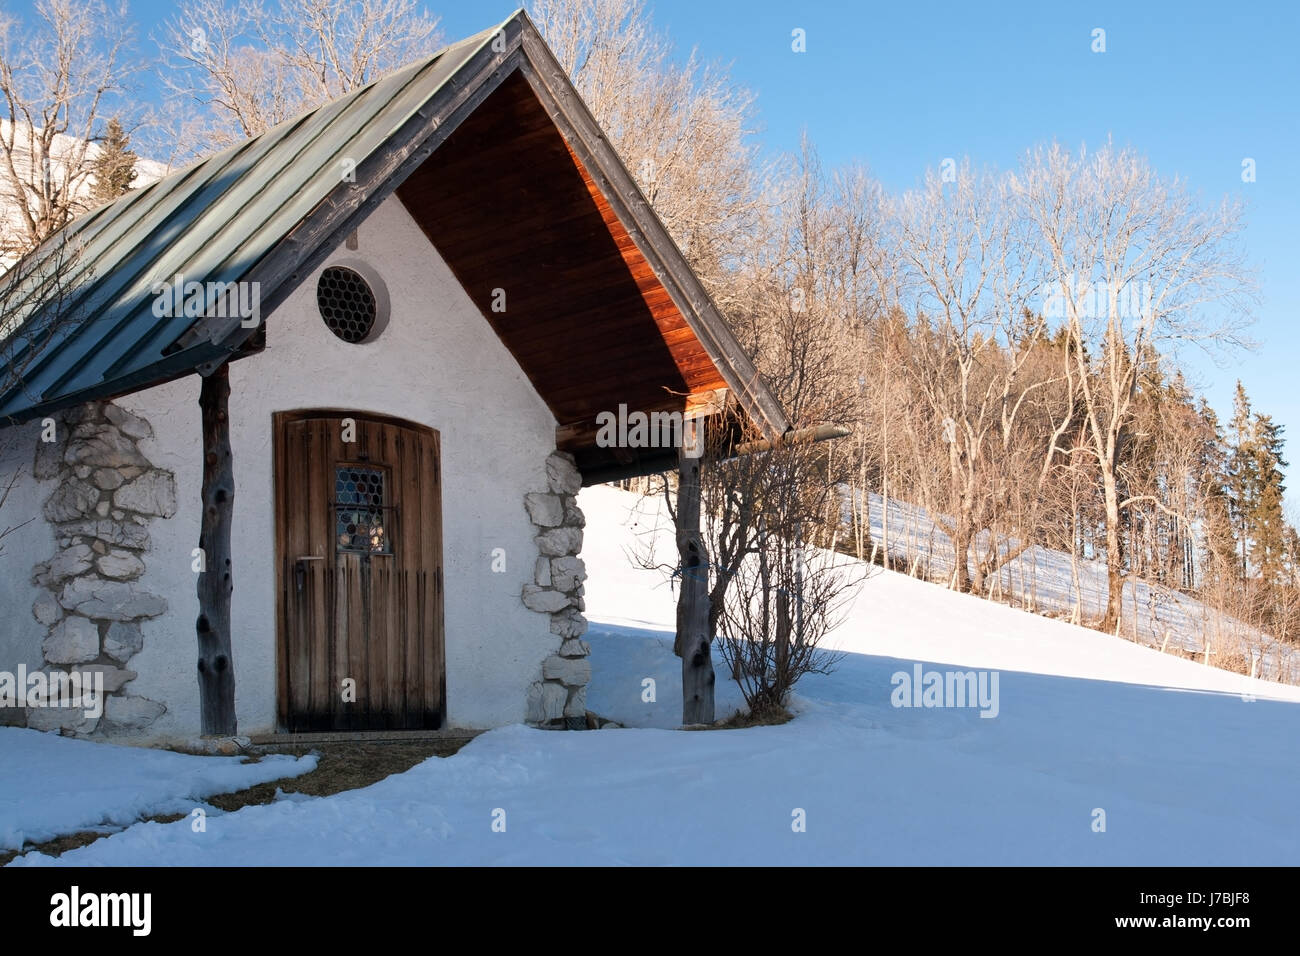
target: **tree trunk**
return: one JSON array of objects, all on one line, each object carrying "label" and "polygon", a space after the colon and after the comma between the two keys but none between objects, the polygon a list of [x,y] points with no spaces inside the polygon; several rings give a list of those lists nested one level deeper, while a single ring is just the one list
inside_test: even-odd
[{"label": "tree trunk", "polygon": [[1082,546],[1079,530],[1079,517],[1078,508],[1073,508],[1071,518],[1071,550],[1070,554],[1071,568],[1071,576],[1075,598],[1074,608],[1072,613],[1071,622],[1075,624],[1081,624],[1083,617],[1082,601],[1083,603],[1082,584],[1079,563],[1079,553]]},{"label": "tree trunk", "polygon": [[1113,475],[1104,473],[1103,477],[1106,517],[1108,594],[1105,615],[1099,628],[1107,633],[1113,633],[1118,623],[1122,605],[1122,596],[1124,581],[1121,565],[1121,533],[1118,504],[1118,491]]},{"label": "tree trunk", "polygon": [[[952,542],[954,552],[955,590],[962,593],[967,593],[972,590],[972,586],[969,565],[969,554],[970,546],[973,535],[969,524],[962,515],[955,526]],[[981,582],[983,578],[982,572],[978,572]]]},{"label": "tree trunk", "polygon": [[[714,690],[715,678],[711,656],[711,635],[708,629],[709,610],[708,579],[709,563],[700,528],[701,508],[700,457],[689,458],[679,449],[679,480],[676,516],[677,524],[676,533],[682,576],[677,615],[678,629],[676,643],[682,659],[683,725],[705,724],[714,722]],[[703,421],[696,419],[687,423],[687,427],[704,428]]]},{"label": "tree trunk", "polygon": [[196,622],[198,649],[197,665],[201,707],[201,727],[203,735],[230,736],[237,732],[235,705],[235,680],[231,653],[230,614],[232,588],[231,533],[234,493],[233,458],[230,443],[228,412],[229,385],[228,364],[224,364],[202,380],[200,399],[204,462],[202,485],[203,508],[199,543],[204,563],[198,578],[199,615]]},{"label": "tree trunk", "polygon": [[770,685],[780,690],[786,688],[790,641],[792,627],[789,594],[783,589],[777,591],[775,596],[776,616],[776,625],[774,655],[774,674]]}]

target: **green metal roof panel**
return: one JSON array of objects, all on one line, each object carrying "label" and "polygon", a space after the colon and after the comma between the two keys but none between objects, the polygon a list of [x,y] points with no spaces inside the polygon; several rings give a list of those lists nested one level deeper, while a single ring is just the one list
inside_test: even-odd
[{"label": "green metal roof panel", "polygon": [[[207,318],[154,315],[154,288],[178,276],[205,284],[239,282],[344,181],[344,160],[358,166],[422,110],[468,61],[509,24],[508,20],[308,113],[132,193],[75,221],[1,280],[12,283],[0,328],[10,333],[0,345],[0,362],[22,372],[22,380],[0,396],[0,418],[19,419],[70,403],[87,394],[115,394],[171,377],[228,354],[232,348],[200,337],[176,352],[176,341]],[[58,269],[58,284],[71,291],[57,297],[48,273],[59,249],[76,249],[76,262]]]},{"label": "green metal roof panel", "polygon": [[[0,277],[0,380],[11,383],[0,395],[0,422],[22,420],[90,399],[119,395],[197,371],[204,374],[233,355],[254,332],[235,318],[210,314],[215,303],[206,296],[203,316],[155,315],[155,288],[179,275],[185,283],[258,283],[262,319],[421,163],[514,69],[519,69],[595,178],[696,335],[752,415],[777,435],[789,428],[785,415],[735,341],[700,283],[524,12],[519,10],[503,23],[83,216]],[[52,268],[66,248],[76,250],[76,260],[62,269]],[[344,180],[344,160],[351,160],[356,180]]]}]

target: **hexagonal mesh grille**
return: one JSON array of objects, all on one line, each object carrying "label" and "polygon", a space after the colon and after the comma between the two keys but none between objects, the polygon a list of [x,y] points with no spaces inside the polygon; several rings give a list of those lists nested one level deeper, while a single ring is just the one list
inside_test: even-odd
[{"label": "hexagonal mesh grille", "polygon": [[364,341],[373,329],[377,316],[377,307],[374,293],[364,279],[356,272],[345,267],[335,266],[324,269],[318,282],[317,293],[318,308],[325,323],[336,336],[346,342],[354,344]]},{"label": "hexagonal mesh grille", "polygon": [[343,552],[391,553],[390,536],[387,531],[385,496],[385,474],[382,470],[355,465],[336,467],[335,501],[336,551]]}]

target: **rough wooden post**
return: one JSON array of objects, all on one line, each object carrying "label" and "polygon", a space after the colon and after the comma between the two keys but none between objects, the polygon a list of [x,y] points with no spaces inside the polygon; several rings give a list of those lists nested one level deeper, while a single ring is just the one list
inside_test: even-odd
[{"label": "rough wooden post", "polygon": [[230,736],[236,734],[235,681],[231,651],[230,614],[232,588],[231,531],[233,511],[234,483],[228,412],[229,384],[228,363],[202,379],[200,395],[204,463],[201,495],[203,506],[199,544],[204,562],[197,586],[199,613],[196,623],[198,650],[197,668],[201,707],[201,728],[204,735]]},{"label": "rough wooden post", "polygon": [[[709,562],[701,532],[701,487],[700,470],[703,456],[687,457],[685,447],[702,448],[704,435],[687,436],[679,450],[679,479],[676,515],[676,534],[682,577],[678,606],[678,633],[676,643],[681,648],[683,697],[683,724],[705,724],[714,722],[714,692],[715,676],[712,664],[709,628],[708,578]],[[690,419],[684,424],[687,429],[704,429],[703,419]]]}]

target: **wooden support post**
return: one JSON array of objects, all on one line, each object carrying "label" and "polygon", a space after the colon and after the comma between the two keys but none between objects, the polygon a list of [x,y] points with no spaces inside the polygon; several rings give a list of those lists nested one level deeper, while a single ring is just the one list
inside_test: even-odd
[{"label": "wooden support post", "polygon": [[[683,725],[706,724],[714,722],[714,693],[715,677],[711,656],[712,636],[709,632],[709,562],[701,532],[701,456],[690,457],[685,454],[686,447],[703,448],[704,435],[687,435],[679,452],[679,479],[676,515],[676,533],[682,578],[677,611],[678,631],[675,644],[682,659]],[[704,420],[699,417],[685,421],[685,428],[704,430]]]},{"label": "wooden support post", "polygon": [[204,736],[230,736],[236,734],[235,681],[231,651],[231,596],[233,588],[231,550],[231,533],[234,491],[233,458],[230,442],[228,403],[230,391],[228,365],[224,363],[202,380],[200,399],[204,463],[201,495],[203,506],[199,544],[203,558],[203,569],[198,576],[199,614],[196,623],[198,650],[197,666],[201,708],[201,729]]}]

